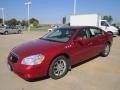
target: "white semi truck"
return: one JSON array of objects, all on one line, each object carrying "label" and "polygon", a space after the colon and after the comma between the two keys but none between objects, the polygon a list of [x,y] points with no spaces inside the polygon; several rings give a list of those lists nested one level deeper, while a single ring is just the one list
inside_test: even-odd
[{"label": "white semi truck", "polygon": [[70,26],[95,26],[100,28],[107,32],[109,32],[113,35],[118,35],[119,33],[117,28],[113,26],[110,25],[106,20],[102,20],[102,17],[100,15],[96,14],[82,14],[80,15],[74,15],[70,16]]}]

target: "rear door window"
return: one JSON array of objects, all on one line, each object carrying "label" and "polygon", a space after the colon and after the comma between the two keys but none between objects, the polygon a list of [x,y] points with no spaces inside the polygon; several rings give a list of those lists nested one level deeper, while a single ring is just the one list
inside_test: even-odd
[{"label": "rear door window", "polygon": [[103,31],[101,29],[97,28],[91,28],[93,27],[89,28],[89,31],[88,32],[90,33],[90,37],[94,37],[103,35]]}]

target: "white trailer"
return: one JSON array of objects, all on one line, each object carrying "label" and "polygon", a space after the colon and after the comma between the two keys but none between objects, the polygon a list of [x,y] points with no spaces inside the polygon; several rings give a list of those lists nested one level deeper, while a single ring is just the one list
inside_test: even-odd
[{"label": "white trailer", "polygon": [[70,16],[70,26],[95,26],[100,28],[107,32],[109,32],[113,34],[113,35],[117,35],[118,33],[118,29],[115,27],[110,25],[106,20],[102,20],[101,16],[97,14],[82,14],[80,15],[74,15]]}]

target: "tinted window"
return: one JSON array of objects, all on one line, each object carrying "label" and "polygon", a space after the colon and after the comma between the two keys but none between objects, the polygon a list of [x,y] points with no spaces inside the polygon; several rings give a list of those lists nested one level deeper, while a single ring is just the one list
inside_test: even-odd
[{"label": "tinted window", "polygon": [[85,31],[88,30],[84,28],[80,30],[76,36],[76,38],[79,37],[83,37],[84,39],[88,39],[89,37],[88,38],[88,33]]},{"label": "tinted window", "polygon": [[101,22],[101,26],[109,26],[106,22],[102,21]]},{"label": "tinted window", "polygon": [[0,28],[4,28],[4,26],[0,26]]},{"label": "tinted window", "polygon": [[6,27],[6,29],[10,29],[10,27]]},{"label": "tinted window", "polygon": [[103,35],[103,31],[101,29],[95,28],[89,28],[89,31],[88,32],[90,33],[90,37],[93,37]]}]

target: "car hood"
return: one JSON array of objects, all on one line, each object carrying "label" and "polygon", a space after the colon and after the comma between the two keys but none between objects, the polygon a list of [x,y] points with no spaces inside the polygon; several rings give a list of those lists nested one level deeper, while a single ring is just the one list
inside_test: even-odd
[{"label": "car hood", "polygon": [[110,29],[114,32],[118,32],[118,29],[116,27],[112,26],[110,26]]},{"label": "car hood", "polygon": [[36,54],[41,53],[41,54],[45,52],[43,51],[48,51],[52,49],[50,48],[56,49],[54,48],[60,46],[58,45],[63,45],[63,43],[50,41],[40,39],[36,39],[36,40],[31,41],[18,46],[13,49],[12,52],[17,53],[15,54],[20,55],[24,56],[22,55],[27,56]]}]

